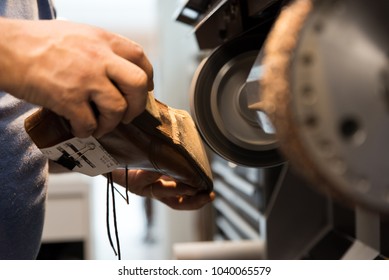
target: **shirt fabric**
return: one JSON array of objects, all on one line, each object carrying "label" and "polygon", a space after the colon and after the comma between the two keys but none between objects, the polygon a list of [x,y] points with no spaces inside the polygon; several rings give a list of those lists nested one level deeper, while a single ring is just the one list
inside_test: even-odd
[{"label": "shirt fabric", "polygon": [[[24,129],[24,119],[37,108],[4,92],[0,91],[0,259],[35,259],[39,251],[42,235],[47,185],[46,181],[48,172],[47,161],[29,138]],[[51,0],[0,0],[0,16],[9,18],[33,20],[44,19],[51,19],[55,16]]]}]

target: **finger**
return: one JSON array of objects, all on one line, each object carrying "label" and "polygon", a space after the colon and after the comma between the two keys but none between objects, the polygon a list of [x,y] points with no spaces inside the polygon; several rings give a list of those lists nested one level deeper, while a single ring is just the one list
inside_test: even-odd
[{"label": "finger", "polygon": [[178,183],[172,180],[158,179],[158,180],[150,185],[150,192],[155,199],[171,197],[175,198],[178,196],[192,196],[196,194],[197,190],[194,188],[184,184]]},{"label": "finger", "polygon": [[214,199],[214,194],[212,191],[211,193],[205,192],[201,192],[194,196],[189,197],[185,197],[182,201],[178,198],[161,198],[160,201],[164,203],[170,207],[177,210],[195,210],[200,208],[213,201]]},{"label": "finger", "polygon": [[156,172],[141,170],[128,170],[128,174],[127,178],[125,169],[117,169],[112,172],[114,182],[122,186],[126,186],[126,179],[128,179],[127,183],[130,188],[130,191],[135,194],[145,196],[150,196],[149,190],[145,191],[144,189],[157,180],[161,177],[161,174]]},{"label": "finger", "polygon": [[54,108],[53,111],[69,120],[72,134],[77,137],[81,138],[85,138],[91,136],[97,127],[97,122],[94,115],[93,111],[88,102],[84,102],[80,104],[73,104],[73,106],[64,106],[62,109]]},{"label": "finger", "polygon": [[97,118],[97,127],[94,133],[95,138],[99,138],[111,131],[121,122],[125,113],[127,109],[127,102],[120,92],[109,80],[104,83],[104,88],[101,88],[97,91],[91,94],[91,99],[96,107],[98,115]]},{"label": "finger", "polygon": [[148,84],[148,90],[150,91],[154,89],[153,78],[153,68],[142,47],[138,44],[120,35],[115,34],[111,41],[111,45],[112,49],[116,54],[125,59],[135,64],[145,72],[147,76]]},{"label": "finger", "polygon": [[[158,199],[165,197],[170,197],[175,198],[178,196],[191,196],[196,194],[197,190],[194,188],[184,184],[178,183],[171,178],[167,176],[161,174],[157,172],[141,170],[128,170],[128,184],[130,188],[130,191],[138,195],[140,195]],[[113,171],[113,180],[120,185],[125,186],[126,182],[125,170],[123,169]]]},{"label": "finger", "polygon": [[147,85],[148,78],[145,72],[140,68],[136,65],[119,57],[116,57],[110,61],[110,62],[107,66],[107,75],[115,85],[121,93],[127,102],[127,108],[123,116],[122,122],[127,123],[132,121],[133,119],[144,111],[146,105],[148,92]]}]

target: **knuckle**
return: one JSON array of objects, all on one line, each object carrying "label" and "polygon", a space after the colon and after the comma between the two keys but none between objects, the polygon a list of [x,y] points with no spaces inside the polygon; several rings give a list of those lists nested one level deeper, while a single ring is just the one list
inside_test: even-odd
[{"label": "knuckle", "polygon": [[52,99],[52,104],[53,104],[51,108],[53,111],[69,120],[73,119],[74,116],[76,112],[75,113],[72,109],[72,106],[69,106],[69,104],[74,104],[74,100],[73,100],[66,94],[62,94],[60,98],[53,100]]},{"label": "knuckle", "polygon": [[109,118],[116,118],[123,115],[127,108],[127,104],[125,100],[120,96],[116,97],[118,98],[112,97],[110,98],[110,102],[106,104],[105,105],[102,109],[103,113]]},{"label": "knuckle", "polygon": [[142,71],[139,75],[138,80],[139,78],[139,83],[140,87],[143,87],[143,89],[146,93],[147,91],[148,77],[145,72]]},{"label": "knuckle", "polygon": [[135,42],[133,42],[132,49],[133,54],[136,58],[141,59],[145,57],[145,53],[143,47],[139,44]]},{"label": "knuckle", "polygon": [[105,41],[111,39],[111,37],[114,35],[102,28],[91,26],[91,29],[92,27],[94,33],[97,38],[100,38]]},{"label": "knuckle", "polygon": [[140,70],[136,72],[138,73],[134,73],[134,76],[135,86],[141,90],[141,91],[146,92],[147,92],[148,81],[148,77],[146,73],[144,71]]},{"label": "knuckle", "polygon": [[94,121],[88,121],[90,120],[86,121],[85,122],[82,126],[83,130],[87,133],[91,133],[90,134],[97,129],[97,123]]},{"label": "knuckle", "polygon": [[115,115],[123,115],[127,108],[127,103],[122,99],[121,98],[119,102],[117,102],[117,103],[113,108],[112,113]]}]

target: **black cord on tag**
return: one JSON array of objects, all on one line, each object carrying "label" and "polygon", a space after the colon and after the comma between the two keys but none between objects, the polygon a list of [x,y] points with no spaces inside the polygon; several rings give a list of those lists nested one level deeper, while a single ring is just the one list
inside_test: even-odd
[{"label": "black cord on tag", "polygon": [[[111,246],[115,254],[116,257],[117,255],[119,260],[121,259],[120,244],[118,233],[117,221],[116,212],[115,196],[114,192],[115,188],[113,182],[112,173],[108,173],[107,176],[107,185],[106,206],[106,223],[108,238]],[[112,201],[114,224],[116,240],[116,242],[117,252],[114,245],[113,242],[110,229],[109,209],[110,199],[109,200],[110,190],[112,197]]]},{"label": "black cord on tag", "polygon": [[116,210],[115,193],[114,194],[115,189],[113,181],[112,173],[109,173],[111,187],[112,203],[113,210],[114,224],[115,234],[116,238],[117,252],[118,259],[120,260],[121,258],[120,243],[119,239],[117,221]]},{"label": "black cord on tag", "polygon": [[125,171],[125,178],[126,184],[125,182],[126,188],[126,201],[128,205],[129,203],[129,190],[128,175],[128,167],[126,164]]},{"label": "black cord on tag", "polygon": [[[129,193],[128,172],[128,168],[126,165],[125,170],[125,176],[126,184],[125,182],[126,192],[126,197],[120,192],[115,188],[112,173],[106,174],[107,179],[107,183],[106,206],[106,221],[107,233],[111,248],[113,249],[115,256],[117,256],[120,261],[121,258],[120,241],[119,239],[117,221],[116,210],[115,191],[120,194],[123,199],[125,199],[127,204],[129,204]],[[109,216],[110,208],[109,206],[110,202],[110,193],[111,191],[113,212],[114,225],[116,241],[116,249],[113,243],[110,227],[110,214]]]}]

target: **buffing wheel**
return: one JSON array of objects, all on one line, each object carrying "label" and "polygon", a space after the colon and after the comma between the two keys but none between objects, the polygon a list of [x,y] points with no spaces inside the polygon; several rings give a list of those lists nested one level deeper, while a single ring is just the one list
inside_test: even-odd
[{"label": "buffing wheel", "polygon": [[281,151],[293,166],[311,181],[313,186],[352,206],[358,205],[377,211],[389,213],[389,164],[387,144],[389,140],[389,94],[388,90],[389,70],[388,62],[389,40],[387,33],[389,5],[386,0],[370,2],[362,0],[323,1],[303,0],[295,0],[283,10],[267,40],[264,53],[264,64],[266,68],[261,84],[262,100],[258,107],[269,115],[275,128]]}]

